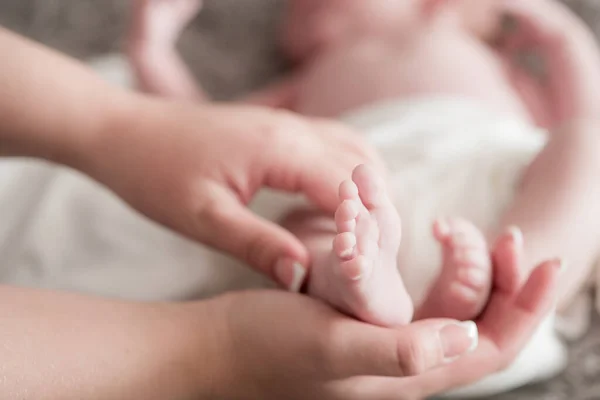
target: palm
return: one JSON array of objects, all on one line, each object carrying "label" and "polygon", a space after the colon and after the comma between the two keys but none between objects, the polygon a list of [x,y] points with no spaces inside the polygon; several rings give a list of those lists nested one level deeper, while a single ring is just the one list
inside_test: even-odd
[{"label": "palm", "polygon": [[496,264],[495,288],[484,312],[476,322],[479,330],[479,345],[474,352],[465,356],[448,366],[440,368],[406,381],[405,385],[413,390],[421,389],[424,397],[447,389],[466,385],[508,366],[522,349],[529,339],[544,315],[539,313],[540,309],[549,309],[552,301],[559,263],[554,261],[544,263],[533,272],[525,284],[521,288],[519,274],[523,267],[520,263],[511,265]]},{"label": "palm", "polygon": [[552,299],[556,283],[559,263],[556,261],[546,262],[537,267],[523,286],[520,274],[524,269],[519,257],[512,259],[502,259],[495,257],[495,286],[485,311],[476,322],[479,330],[479,344],[475,351],[446,366],[429,371],[417,376],[399,379],[387,378],[358,378],[356,384],[378,387],[385,386],[389,387],[388,396],[380,400],[397,399],[399,393],[411,393],[411,398],[422,398],[455,388],[467,385],[507,367],[515,358],[529,340],[552,303]]}]

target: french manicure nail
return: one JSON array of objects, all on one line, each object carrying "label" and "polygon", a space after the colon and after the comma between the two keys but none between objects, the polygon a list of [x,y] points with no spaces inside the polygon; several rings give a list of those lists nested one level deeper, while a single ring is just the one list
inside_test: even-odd
[{"label": "french manicure nail", "polygon": [[444,357],[444,363],[450,363],[464,355],[471,352],[477,348],[478,342],[478,332],[477,325],[472,321],[464,321],[466,322],[455,323],[451,323],[443,327],[439,332],[440,341],[442,346]]},{"label": "french manicure nail", "polygon": [[299,292],[304,282],[306,275],[306,270],[299,262],[294,262],[292,265],[292,270],[293,270],[291,283],[289,286],[290,291],[295,293]]},{"label": "french manicure nail", "polygon": [[299,292],[304,282],[306,275],[306,269],[299,262],[285,258],[278,261],[275,266],[275,275],[280,284],[292,292]]}]

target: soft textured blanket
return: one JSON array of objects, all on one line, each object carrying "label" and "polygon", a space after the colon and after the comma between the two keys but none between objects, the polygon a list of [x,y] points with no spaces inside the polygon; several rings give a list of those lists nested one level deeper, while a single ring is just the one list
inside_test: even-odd
[{"label": "soft textured blanket", "polygon": [[[284,69],[284,65],[276,49],[274,37],[275,23],[283,2],[279,0],[207,0],[207,8],[182,39],[181,48],[205,88],[219,98],[223,99],[251,89],[270,79]],[[0,23],[78,57],[85,58],[118,49],[127,13],[126,0],[1,0],[0,5]],[[600,319],[594,318],[592,328],[585,338],[572,345],[570,364],[565,373],[552,381],[496,397],[496,399],[600,399]],[[564,0],[571,6],[596,30],[600,34],[600,0]]]}]

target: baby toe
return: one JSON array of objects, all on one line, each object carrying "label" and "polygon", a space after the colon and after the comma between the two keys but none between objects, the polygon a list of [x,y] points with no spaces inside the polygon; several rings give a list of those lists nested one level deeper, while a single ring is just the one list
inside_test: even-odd
[{"label": "baby toe", "polygon": [[358,189],[358,193],[364,205],[369,209],[375,208],[383,203],[386,199],[383,179],[376,173],[374,169],[364,165],[360,165],[353,170],[352,179]]},{"label": "baby toe", "polygon": [[359,196],[358,188],[354,182],[350,180],[345,180],[340,184],[339,191],[339,197],[341,201],[348,200],[355,200],[360,201]]},{"label": "baby toe", "polygon": [[359,206],[356,201],[352,200],[344,200],[340,205],[336,211],[334,217],[336,225],[337,230],[339,233],[348,232],[353,232],[356,227],[356,219],[359,213]]},{"label": "baby toe", "polygon": [[356,244],[357,244],[356,237],[353,233],[349,232],[345,232],[337,235],[334,239],[333,246],[335,254],[341,259],[351,259],[354,255]]}]

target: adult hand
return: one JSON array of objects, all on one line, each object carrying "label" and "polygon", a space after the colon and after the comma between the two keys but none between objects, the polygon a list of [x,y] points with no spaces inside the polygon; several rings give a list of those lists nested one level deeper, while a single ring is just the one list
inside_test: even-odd
[{"label": "adult hand", "polygon": [[[600,91],[600,54],[593,34],[584,23],[565,6],[557,1],[549,0],[504,0],[504,11],[514,20],[513,27],[502,40],[502,50],[511,66],[510,70],[511,76],[524,98],[531,111],[542,125],[552,127],[572,119],[581,119],[598,118],[600,114],[600,103],[597,98]],[[523,61],[537,61],[537,77],[525,68],[516,66],[514,62],[518,57]],[[530,68],[536,66],[529,63]]]},{"label": "adult hand", "polygon": [[[321,400],[340,399],[380,399],[397,380],[379,387],[371,385],[373,390],[366,396],[362,395],[365,386],[356,384],[355,379],[364,379],[367,385],[378,380],[371,377],[389,377],[394,378],[410,376],[438,367],[468,351],[477,339],[477,333],[473,324],[450,320],[426,320],[395,329],[387,329],[360,322],[337,312],[327,305],[305,296],[281,291],[235,292],[213,300],[211,312],[219,322],[210,324],[220,332],[220,364],[215,373],[219,378],[212,392],[214,398],[235,399],[317,399]],[[401,391],[394,398],[405,398]]]},{"label": "adult hand", "polygon": [[[280,291],[236,292],[204,301],[181,303],[138,303],[23,288],[0,287],[0,315],[11,323],[2,329],[2,340],[9,345],[0,347],[4,379],[0,383],[0,391],[8,398],[31,399],[126,399],[130,398],[159,399],[274,399],[365,400],[411,399],[476,378],[498,366],[498,360],[506,359],[502,351],[513,354],[515,347],[506,346],[505,338],[525,338],[546,309],[554,271],[547,265],[536,273],[518,297],[518,302],[493,299],[481,325],[480,345],[475,353],[453,360],[470,349],[477,332],[470,323],[459,325],[458,321],[446,320],[421,321],[396,329],[387,329],[363,323],[337,313],[324,304],[304,296]],[[84,363],[77,354],[87,354]],[[32,370],[31,358],[37,360]]]},{"label": "adult hand", "polygon": [[230,253],[269,275],[277,275],[279,282],[289,287],[293,278],[294,262],[307,266],[309,262],[306,248],[288,231],[253,214],[246,207],[257,191],[264,186],[291,192],[301,192],[322,209],[334,212],[337,202],[337,187],[358,163],[378,163],[375,152],[350,130],[340,124],[323,120],[302,118],[288,112],[248,106],[218,105],[193,105],[136,97],[131,108],[123,110],[124,122],[111,128],[111,133],[101,135],[84,151],[88,157],[80,168],[110,188],[135,208],[152,219],[194,239]]},{"label": "adult hand", "polygon": [[[361,397],[353,397],[359,399],[374,397],[380,400],[389,400],[401,398],[418,399],[443,392],[473,383],[488,375],[505,369],[512,363],[529,340],[541,321],[550,310],[556,297],[558,272],[561,265],[559,260],[544,262],[534,269],[526,281],[522,275],[527,270],[524,266],[523,248],[519,247],[511,254],[495,250],[493,254],[494,262],[494,287],[484,313],[476,321],[479,333],[479,343],[475,351],[464,356],[452,363],[426,372],[414,377],[398,380],[362,378],[355,383],[362,388]],[[386,387],[386,393],[381,391],[380,387]],[[408,394],[403,397],[399,393]]]},{"label": "adult hand", "polygon": [[[473,382],[510,364],[527,341],[551,306],[557,277],[557,262],[546,262],[535,270],[523,286],[519,274],[520,260],[500,259],[493,293],[488,308],[477,324],[479,331],[479,344],[474,352],[469,353],[472,342],[469,335],[476,332],[470,323],[459,325],[453,320],[424,320],[392,330],[362,323],[343,316],[314,300],[283,292],[252,292],[232,294],[220,299],[221,307],[212,314],[226,316],[221,337],[225,338],[224,367],[230,379],[222,383],[221,398],[252,399],[320,399],[369,400],[417,399]],[[516,267],[503,268],[509,264]]]},{"label": "adult hand", "polygon": [[290,285],[295,261],[308,265],[306,249],[288,232],[253,215],[245,207],[257,190],[264,186],[306,194],[316,204],[331,211],[335,209],[337,185],[360,163],[377,163],[375,153],[348,129],[336,123],[298,117],[280,110],[243,106],[194,105],[149,98],[110,86],[80,64],[6,30],[0,28],[0,50],[6,54],[20,54],[3,62],[0,83],[4,93],[0,98],[0,155],[36,157],[73,167],[105,184],[141,212],[163,224],[192,238],[229,252],[268,274],[273,274],[278,260],[283,260],[277,270],[285,285]]}]

